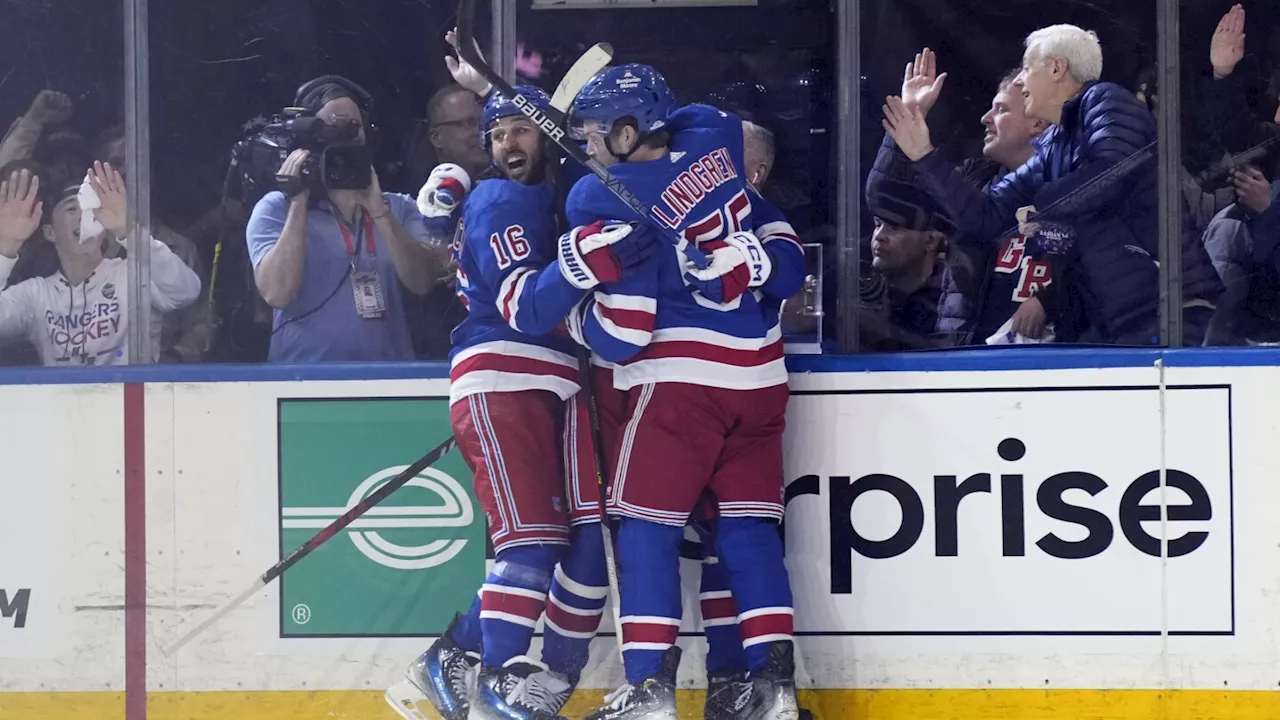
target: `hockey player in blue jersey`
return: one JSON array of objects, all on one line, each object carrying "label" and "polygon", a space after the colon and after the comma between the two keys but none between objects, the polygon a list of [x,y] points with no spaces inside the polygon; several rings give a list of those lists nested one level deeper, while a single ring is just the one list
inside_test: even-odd
[{"label": "hockey player in blue jersey", "polygon": [[[450,720],[543,720],[554,717],[572,685],[545,683],[546,669],[526,656],[536,623],[543,612],[554,568],[569,539],[560,430],[564,422],[565,401],[579,390],[573,342],[557,327],[588,290],[566,280],[568,265],[605,280],[618,280],[626,266],[642,261],[647,241],[632,225],[595,223],[560,235],[557,190],[549,177],[555,166],[554,154],[535,126],[509,99],[497,93],[487,102],[481,123],[497,176],[481,180],[467,199],[454,243],[458,292],[469,314],[453,332],[450,376],[451,423],[461,451],[474,476],[475,491],[486,516],[496,557],[471,613],[460,619],[410,669],[408,679]],[[537,87],[518,90],[545,111],[550,101]],[[405,717],[418,717],[396,702],[392,703]]]},{"label": "hockey player in blue jersey", "polygon": [[[604,608],[607,589],[592,456],[586,454],[567,464],[570,483],[569,502],[572,542],[558,565],[547,604],[543,661],[553,669],[571,676],[581,672],[587,663],[590,639],[595,635]],[[701,561],[699,604],[707,645],[706,663],[707,687],[704,720],[726,720],[737,717],[735,703],[750,691],[745,654],[737,620],[738,614],[724,565],[715,555],[713,540],[718,517],[714,495],[706,493],[688,522],[701,543],[682,542],[682,556]],[[597,354],[593,382],[606,457],[615,456],[618,439],[627,418],[627,393],[613,387],[612,369],[603,366],[605,359]],[[587,334],[610,345],[614,334],[628,337],[628,316],[644,318],[643,303],[629,303],[624,296],[602,292],[597,296],[610,307],[599,309],[601,316],[586,315]],[[752,192],[751,220],[755,234],[770,241],[798,242],[790,225],[776,208]],[[763,297],[761,305],[777,321],[781,298]],[[579,405],[576,422],[565,431],[587,433],[587,417]],[[797,257],[794,245],[783,251],[779,266],[792,265]],[[620,360],[630,356],[636,350],[622,342]],[[580,404],[580,395],[570,399],[571,406]],[[582,325],[583,317],[579,314],[575,326]],[[627,310],[629,304],[641,310]]]},{"label": "hockey player in blue jersey", "polygon": [[[617,534],[624,664],[628,681],[592,719],[675,718],[675,676],[680,654],[675,645],[681,614],[678,562],[683,527],[705,489],[713,492],[720,510],[714,550],[727,569],[751,681],[732,717],[752,719],[797,718],[792,635],[792,604],[777,526],[782,514],[781,442],[788,393],[777,307],[801,287],[804,255],[786,223],[751,230],[756,202],[743,177],[741,120],[705,105],[677,108],[663,78],[648,66],[632,65],[608,69],[586,86],[575,101],[570,119],[596,159],[610,166],[615,177],[653,207],[651,217],[712,257],[708,268],[695,268],[680,247],[658,249],[641,270],[599,287],[570,315],[569,332],[614,366],[614,386],[628,392],[627,422],[612,461],[611,513],[621,517]],[[627,217],[628,209],[593,176],[581,179],[570,194],[566,211],[572,224]]]}]

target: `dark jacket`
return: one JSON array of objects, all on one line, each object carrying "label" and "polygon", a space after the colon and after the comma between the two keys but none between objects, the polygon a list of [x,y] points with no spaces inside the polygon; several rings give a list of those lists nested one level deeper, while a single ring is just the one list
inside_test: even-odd
[{"label": "dark jacket", "polygon": [[[957,238],[949,245],[946,266],[943,274],[941,295],[939,299],[937,333],[951,338],[950,344],[967,345],[973,341],[971,336],[990,269],[994,261],[994,249],[985,244],[965,242],[962,238]],[[973,186],[984,191],[997,179],[1001,171],[999,164],[982,158],[966,160],[960,167],[960,175]],[[880,153],[892,152],[892,141],[886,134],[885,146]]]},{"label": "dark jacket", "polygon": [[[947,344],[959,346],[984,343],[987,336],[996,331],[999,325],[982,327],[983,320],[992,320],[987,306],[994,301],[1003,307],[1010,305],[992,297],[996,261],[1003,238],[972,240],[961,236],[951,243],[947,256],[947,266],[943,276],[936,333],[947,340]],[[1079,338],[1082,311],[1079,306],[1077,295],[1070,287],[1071,279],[1070,270],[1051,257],[1039,257],[1051,265],[1052,283],[1036,293],[1054,327],[1055,343],[1074,342]],[[966,159],[959,168],[960,174],[972,185],[985,193],[1008,173],[1000,164],[984,157]]]},{"label": "dark jacket", "polygon": [[[1093,340],[1106,343],[1151,343],[1155,336],[1158,301],[1158,212],[1155,140],[1157,127],[1149,110],[1128,90],[1112,83],[1091,83],[1063,107],[1062,124],[1049,128],[1037,140],[1037,153],[1027,163],[983,193],[968,182],[936,151],[917,163],[934,192],[948,205],[966,237],[997,239],[1017,226],[1016,210],[1031,205],[1038,210],[1034,221],[1070,229],[1063,262],[1078,273],[1086,322]],[[1223,288],[1182,202],[1184,301],[1213,300]],[[1099,178],[1123,160],[1126,168]]]}]

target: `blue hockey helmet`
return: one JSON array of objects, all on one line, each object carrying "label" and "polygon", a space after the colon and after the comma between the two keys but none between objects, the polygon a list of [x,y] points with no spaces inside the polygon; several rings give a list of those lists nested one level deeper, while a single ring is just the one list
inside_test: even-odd
[{"label": "blue hockey helmet", "polygon": [[642,64],[628,64],[605,69],[592,78],[581,90],[572,104],[569,121],[571,133],[578,140],[586,139],[585,123],[594,121],[599,124],[597,130],[607,132],[612,129],[615,122],[626,117],[634,118],[638,131],[644,135],[663,128],[667,119],[677,106],[676,100],[664,77],[651,66]]},{"label": "blue hockey helmet", "polygon": [[[486,150],[490,150],[490,133],[492,124],[499,119],[512,116],[525,115],[512,99],[496,89],[487,101],[482,113],[481,126],[481,144]],[[549,112],[551,108],[551,99],[542,89],[531,85],[523,85],[512,88],[519,94],[532,102],[532,104],[544,113]]]}]

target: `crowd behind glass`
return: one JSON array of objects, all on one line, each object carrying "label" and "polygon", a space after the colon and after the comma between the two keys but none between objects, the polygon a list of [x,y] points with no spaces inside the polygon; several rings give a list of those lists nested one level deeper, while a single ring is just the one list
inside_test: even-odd
[{"label": "crowd behind glass", "polygon": [[[864,16],[862,99],[862,261],[857,277],[839,276],[831,207],[834,124],[833,51],[764,36],[711,56],[634,52],[618,60],[653,63],[671,79],[683,102],[706,102],[741,116],[746,130],[746,178],[791,219],[811,255],[811,282],[784,307],[784,331],[793,339],[831,338],[841,312],[856,312],[863,352],[1060,343],[1121,346],[1159,345],[1159,208],[1157,200],[1157,72],[1148,50],[1135,49],[1114,26],[1146,33],[1154,8],[1101,28],[1017,17],[1000,37],[1019,37],[1000,50],[981,49],[982,38],[943,37],[942,21],[915,17],[910,6],[870,2]],[[488,168],[474,83],[447,51],[448,13],[442,11],[423,70],[380,67],[375,83],[342,66],[347,79],[307,84],[305,74],[274,82],[300,88],[282,97],[253,98],[260,113],[234,130],[248,137],[263,130],[282,106],[293,105],[369,144],[375,159],[367,186],[309,199],[294,213],[289,194],[236,182],[244,168],[226,170],[233,133],[212,162],[181,173],[187,125],[151,136],[150,298],[156,363],[444,360],[451,331],[466,311],[454,293],[448,237],[419,211],[418,191],[438,163],[454,163],[478,180]],[[65,72],[26,98],[0,146],[0,364],[80,366],[126,363],[128,233],[123,108],[96,101]],[[1280,36],[1240,5],[1192,3],[1217,24],[1184,23],[1182,35],[1180,258],[1184,346],[1280,344],[1280,109],[1280,76],[1263,63]],[[514,72],[550,93],[585,43],[537,37],[536,23],[522,23]],[[928,25],[921,33],[886,31],[883,37],[935,37],[932,47],[890,47],[876,31],[903,22]],[[416,97],[377,97],[389,73],[415,76]],[[412,109],[412,121],[383,122],[384,99]],[[858,283],[858,307],[836,307],[837,286]],[[974,72],[973,53],[1010,60],[996,72]],[[280,174],[295,176],[308,157],[302,152],[286,160]],[[367,228],[338,220],[363,207]],[[205,59],[206,63],[254,61],[252,40],[244,57]],[[190,178],[226,176],[222,192]],[[597,24],[583,35],[629,31]],[[376,303],[361,305],[360,292],[376,293]],[[901,83],[881,70],[902,67]],[[165,62],[153,41],[152,64]]]}]

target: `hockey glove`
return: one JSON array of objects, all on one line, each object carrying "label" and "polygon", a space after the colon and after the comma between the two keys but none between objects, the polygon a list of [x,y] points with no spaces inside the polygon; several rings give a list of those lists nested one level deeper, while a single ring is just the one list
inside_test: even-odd
[{"label": "hockey glove", "polygon": [[587,226],[578,227],[560,237],[558,254],[559,266],[564,277],[575,287],[585,290],[620,279],[623,270],[641,262],[647,255],[651,240],[643,227],[627,223],[598,221]]},{"label": "hockey glove", "polygon": [[439,164],[432,172],[417,196],[417,205],[420,212],[425,218],[447,218],[459,207],[471,186],[471,180],[467,172],[459,166],[451,163]]},{"label": "hockey glove", "polygon": [[715,303],[724,304],[732,303],[749,289],[761,286],[767,281],[772,271],[772,262],[758,238],[750,232],[741,231],[732,234],[722,241],[712,241],[701,244],[701,248],[709,252],[710,260],[708,267],[700,269],[686,258],[684,265],[684,276],[687,283],[703,296]]}]

